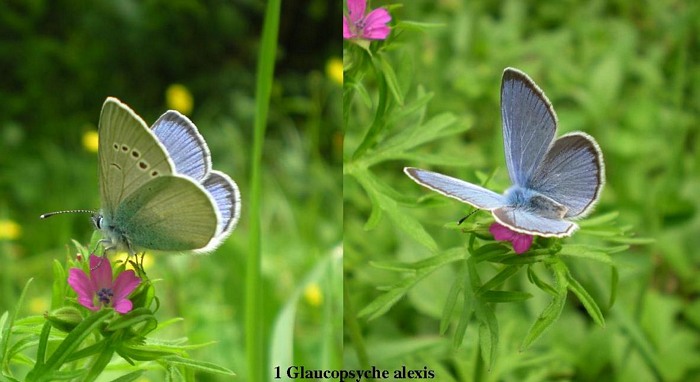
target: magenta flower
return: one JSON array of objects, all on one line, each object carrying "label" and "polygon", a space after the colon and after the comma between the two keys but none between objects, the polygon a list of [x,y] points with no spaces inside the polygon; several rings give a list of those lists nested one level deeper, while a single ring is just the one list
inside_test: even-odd
[{"label": "magenta flower", "polygon": [[90,267],[91,271],[89,277],[81,268],[71,268],[69,271],[68,283],[75,290],[78,295],[78,302],[82,305],[91,310],[96,311],[104,307],[112,307],[118,312],[122,314],[126,313],[132,310],[132,302],[126,298],[139,285],[141,281],[135,274],[133,270],[129,270],[122,272],[113,280],[112,268],[109,260],[91,254],[90,259]]},{"label": "magenta flower", "polygon": [[516,254],[521,254],[527,251],[531,247],[533,240],[533,236],[516,232],[505,226],[498,223],[494,223],[490,226],[489,230],[497,241],[511,241]]},{"label": "magenta flower", "polygon": [[388,11],[383,8],[378,8],[369,12],[365,17],[366,4],[366,0],[347,0],[348,12],[347,16],[343,16],[343,39],[383,40],[389,35],[390,29],[386,24],[391,21],[391,17]]}]

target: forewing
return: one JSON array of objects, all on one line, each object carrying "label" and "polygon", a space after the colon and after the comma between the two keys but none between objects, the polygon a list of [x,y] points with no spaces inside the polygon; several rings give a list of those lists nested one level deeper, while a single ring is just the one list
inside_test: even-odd
[{"label": "forewing", "polygon": [[98,127],[99,141],[98,151],[100,188],[102,208],[104,213],[113,216],[119,204],[145,183],[159,176],[172,173],[173,165],[166,155],[165,149],[157,140],[140,117],[133,112],[130,108],[115,98],[109,97],[105,102],[103,106]]},{"label": "forewing", "polygon": [[179,174],[186,175],[198,181],[204,180],[211,169],[211,159],[209,150],[203,138],[198,132],[196,127],[188,118],[176,111],[170,110],[163,114],[153,125],[151,129],[161,143],[166,149],[175,165],[175,171]]},{"label": "forewing", "polygon": [[525,186],[533,175],[543,159],[556,133],[557,121],[553,108],[541,89],[525,74],[513,68],[506,68],[503,75],[501,90],[501,105],[505,155],[509,173],[512,183],[516,185]]},{"label": "forewing", "polygon": [[527,187],[547,196],[556,201],[566,206],[568,210],[564,217],[580,217],[589,212],[598,199],[604,183],[604,164],[601,151],[593,138],[583,133],[573,133],[557,139]]},{"label": "forewing", "polygon": [[505,206],[507,207],[498,208],[492,211],[493,216],[499,223],[508,227],[515,231],[531,235],[550,237],[562,237],[571,235],[578,227],[575,223],[560,219],[546,218],[529,212],[521,207]]},{"label": "forewing", "polygon": [[188,178],[175,175],[168,175],[158,177],[145,184],[120,204],[114,219],[114,225],[120,227],[129,243],[136,248],[142,248],[163,251],[195,251],[206,247],[217,233],[217,223],[221,218],[214,205],[214,201],[205,189]]},{"label": "forewing", "polygon": [[491,210],[505,205],[505,199],[503,196],[484,188],[459,179],[433,172],[415,168],[405,167],[404,172],[417,183],[425,187],[442,194],[473,206],[480,209]]},{"label": "forewing", "polygon": [[[236,184],[227,174],[213,170],[207,179],[203,182],[203,186],[213,199],[216,207],[220,213],[221,217],[221,221],[219,222],[216,236],[213,242],[208,245],[215,247],[226,238],[235,227],[239,219],[241,207],[240,193]],[[213,250],[207,248],[206,251]]]}]

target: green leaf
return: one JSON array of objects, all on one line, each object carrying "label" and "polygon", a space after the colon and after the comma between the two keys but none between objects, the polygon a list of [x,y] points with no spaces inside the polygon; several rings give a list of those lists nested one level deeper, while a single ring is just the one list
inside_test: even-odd
[{"label": "green leaf", "polygon": [[2,316],[2,334],[0,334],[2,341],[0,341],[0,358],[2,361],[2,370],[9,373],[9,364],[11,359],[8,355],[8,350],[13,326],[19,314],[19,311],[22,305],[28,289],[34,278],[30,278],[26,283],[18,299],[15,310],[7,322],[8,317],[7,312]]},{"label": "green leaf", "polygon": [[381,69],[388,88],[394,98],[399,105],[403,105],[404,101],[402,92],[399,86],[399,82],[393,69],[390,64],[386,59],[383,54],[376,55],[380,62]]},{"label": "green leaf", "polygon": [[472,291],[467,282],[463,282],[462,286],[466,289],[463,290],[463,303],[462,310],[459,321],[454,334],[452,346],[456,349],[462,344],[465,334],[474,312],[474,297]]},{"label": "green leaf", "polygon": [[46,322],[41,330],[41,334],[39,336],[39,344],[36,350],[36,365],[41,367],[46,359],[46,349],[49,343],[49,335],[51,332],[51,323],[47,321]]},{"label": "green leaf", "polygon": [[435,256],[432,256],[423,260],[410,263],[391,261],[371,261],[370,264],[378,268],[388,270],[414,273],[418,270],[439,267],[464,259],[464,248],[456,247],[444,251]]},{"label": "green leaf", "polygon": [[532,294],[527,292],[513,291],[494,291],[490,290],[483,293],[480,297],[480,299],[486,302],[496,303],[519,302],[526,300],[532,297]]},{"label": "green leaf", "polygon": [[142,344],[130,342],[125,343],[120,343],[116,350],[118,354],[126,359],[131,359],[141,361],[146,361],[157,360],[165,356],[178,355],[183,355],[187,353],[179,347],[168,346],[147,344]]},{"label": "green leaf", "polygon": [[53,264],[53,280],[52,289],[51,310],[57,309],[63,306],[65,300],[67,284],[67,276],[65,271],[63,267],[60,262],[54,259]]},{"label": "green leaf", "polygon": [[612,222],[619,216],[619,211],[614,211],[592,217],[589,217],[579,222],[580,227],[583,228],[601,225]]},{"label": "green leaf", "polygon": [[616,299],[617,293],[617,289],[618,285],[619,275],[618,271],[616,267],[612,267],[611,270],[611,293],[609,303],[609,308],[613,306]]},{"label": "green leaf", "polygon": [[421,22],[406,20],[397,21],[395,28],[399,29],[412,30],[424,32],[430,29],[442,28],[446,27],[446,24],[440,23],[435,23]]},{"label": "green leaf", "polygon": [[74,352],[70,356],[66,358],[66,362],[71,362],[83,358],[90,357],[103,351],[103,350],[107,344],[107,339],[102,339],[97,342]]},{"label": "green leaf", "polygon": [[377,205],[384,210],[396,225],[414,239],[426,247],[432,252],[437,252],[439,248],[437,244],[417,220],[407,215],[399,209],[396,201],[378,190],[382,188],[378,179],[366,170],[357,170],[352,172],[355,177],[372,199],[376,201]]},{"label": "green leaf", "polygon": [[510,266],[506,266],[497,274],[491,279],[485,283],[476,291],[476,295],[480,296],[489,291],[496,288],[501,285],[511,277],[516,274],[519,270],[521,266],[519,265],[514,265]]},{"label": "green leaf", "polygon": [[531,327],[525,337],[521,345],[521,351],[525,350],[536,340],[542,335],[544,331],[556,321],[560,316],[565,304],[568,288],[566,274],[568,270],[564,264],[560,261],[556,261],[550,265],[554,273],[556,294],[548,306],[543,311]]},{"label": "green leaf", "polygon": [[552,296],[556,296],[557,292],[551,285],[541,279],[536,273],[532,266],[528,266],[527,271],[528,279],[539,288]]},{"label": "green leaf", "polygon": [[358,313],[358,317],[365,317],[369,320],[379,317],[385,313],[407,293],[408,289],[418,281],[415,277],[406,279],[395,285],[387,292],[376,298],[366,306]]},{"label": "green leaf", "polygon": [[[472,124],[457,124],[457,119],[452,113],[443,113],[434,117],[424,124],[415,124],[414,126],[403,129],[396,135],[379,145],[373,154],[376,158],[369,158],[368,161],[372,164],[389,159],[395,159],[396,156],[412,148],[420,145],[443,137],[460,133],[469,129]],[[451,129],[449,127],[456,127]]]},{"label": "green leaf", "polygon": [[499,332],[498,323],[492,308],[487,303],[478,302],[476,305],[476,314],[480,321],[479,332],[479,339],[482,356],[489,370],[491,370],[495,362],[498,348]]},{"label": "green leaf", "polygon": [[491,244],[486,244],[476,249],[472,254],[476,262],[488,261],[496,257],[502,256],[507,254],[511,251],[499,243],[489,243]]},{"label": "green leaf", "polygon": [[439,331],[440,335],[444,335],[448,329],[451,318],[457,303],[457,298],[462,290],[462,280],[455,280],[452,284],[451,288],[446,299],[443,309],[440,322]]},{"label": "green leaf", "polygon": [[137,380],[137,379],[145,373],[145,370],[137,370],[120,377],[116,378],[110,382],[129,382]]},{"label": "green leaf", "polygon": [[219,374],[231,376],[235,376],[235,373],[231,370],[213,363],[185,358],[184,357],[172,356],[173,357],[168,357],[163,360],[168,363],[175,365],[181,365],[189,368],[214,374]]},{"label": "green leaf", "polygon": [[105,330],[110,331],[116,331],[121,329],[128,328],[143,335],[149,332],[157,326],[157,320],[150,310],[146,308],[138,308],[129,312],[110,322],[107,326]]},{"label": "green leaf", "polygon": [[70,333],[64,339],[44,365],[37,364],[30,372],[27,377],[28,380],[42,380],[49,375],[53,375],[54,371],[59,369],[66,360],[81,344],[83,340],[89,336],[92,332],[100,327],[104,321],[112,317],[116,313],[111,309],[103,309],[89,316],[82,322]]},{"label": "green leaf", "polygon": [[92,365],[88,371],[86,375],[82,380],[88,382],[94,381],[101,375],[105,368],[109,363],[114,353],[114,349],[110,346],[105,346],[104,350],[100,353],[98,357],[92,360]]},{"label": "green leaf", "polygon": [[574,279],[570,272],[567,271],[566,276],[569,290],[571,290],[578,298],[594,321],[600,326],[605,328],[605,321],[603,316],[598,306],[594,300],[578,281]]},{"label": "green leaf", "polygon": [[572,244],[568,244],[563,246],[561,251],[559,253],[560,255],[569,256],[593,260],[612,266],[616,265],[610,256],[610,255],[603,250],[599,250],[589,246]]}]

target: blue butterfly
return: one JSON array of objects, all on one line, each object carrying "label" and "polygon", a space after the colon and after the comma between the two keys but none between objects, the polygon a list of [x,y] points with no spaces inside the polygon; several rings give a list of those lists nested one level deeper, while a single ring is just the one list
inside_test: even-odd
[{"label": "blue butterfly", "polygon": [[477,208],[491,211],[496,221],[517,232],[531,235],[551,237],[562,237],[571,235],[579,226],[569,219],[581,218],[589,213],[599,198],[604,182],[604,163],[601,151],[593,137],[581,132],[574,132],[555,139],[558,122],[551,104],[543,92],[525,73],[513,68],[506,68],[503,74],[501,88],[501,106],[505,154],[510,179],[513,185],[502,195],[476,185],[438,173],[410,167],[404,168],[404,172],[417,183],[432,190],[471,205]]},{"label": "blue butterfly", "polygon": [[216,249],[229,235],[239,220],[241,205],[239,189],[234,181],[225,173],[213,170],[209,148],[195,126],[188,118],[174,110],[167,111],[150,127],[131,109],[116,98],[110,97],[104,103],[100,117],[98,154],[101,203],[101,211],[81,210],[61,211],[41,215],[41,219],[67,212],[91,212],[95,228],[102,230],[104,251],[123,250],[132,255],[142,250],[174,252],[209,253]]}]

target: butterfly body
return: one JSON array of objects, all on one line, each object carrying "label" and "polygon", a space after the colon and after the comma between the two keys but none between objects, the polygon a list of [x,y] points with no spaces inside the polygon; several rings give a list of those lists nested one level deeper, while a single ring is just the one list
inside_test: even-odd
[{"label": "butterfly body", "polygon": [[404,172],[419,184],[447,196],[469,204],[477,208],[491,211],[496,220],[514,231],[531,235],[562,237],[572,234],[578,227],[572,220],[587,215],[599,198],[604,182],[604,162],[599,146],[591,136],[580,132],[571,133],[555,139],[558,122],[551,104],[542,91],[527,75],[517,69],[506,68],[503,75],[501,90],[501,106],[505,154],[509,175],[513,185],[502,195],[476,185],[445,175],[425,170],[407,167]]},{"label": "butterfly body", "polygon": [[515,208],[520,208],[526,211],[538,214],[546,218],[561,219],[566,215],[568,208],[555,200],[534,190],[517,186],[513,186],[504,192],[505,201],[505,205]]}]

